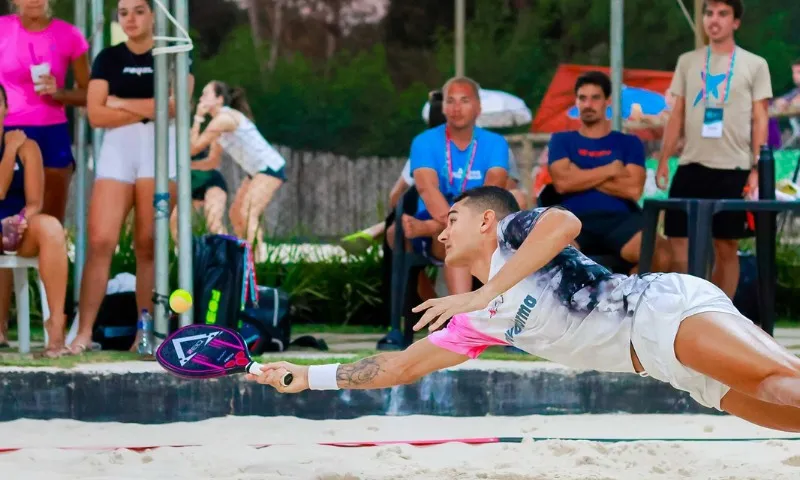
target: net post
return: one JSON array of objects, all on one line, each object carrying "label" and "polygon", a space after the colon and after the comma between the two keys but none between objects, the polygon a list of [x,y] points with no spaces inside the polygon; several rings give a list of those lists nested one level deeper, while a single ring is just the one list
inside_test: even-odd
[{"label": "net post", "polygon": [[[189,140],[191,119],[189,81],[189,52],[181,52],[176,54],[176,70],[175,93],[177,133],[177,157],[178,193],[177,197],[178,229],[178,284],[180,288],[188,292],[193,297],[192,231],[191,166],[191,160]],[[187,0],[174,0],[175,11],[174,15],[178,23],[188,30],[189,18]],[[193,323],[193,308],[180,315],[180,325],[185,326]]]},{"label": "net post", "polygon": [[[169,295],[169,219],[170,211],[169,176],[169,94],[169,69],[168,56],[162,52],[154,57],[155,95],[156,116],[155,121],[155,189],[153,202],[154,208],[154,298],[161,299]],[[169,324],[167,305],[162,301],[155,301],[153,309],[155,345],[159,345],[167,336]],[[155,47],[164,47],[166,43],[164,39],[167,35],[168,25],[167,18],[162,8],[155,8]]]},{"label": "net post", "polygon": [[[91,0],[92,37],[91,50],[91,58],[94,59],[104,49],[104,26],[105,20],[103,10],[103,0]],[[97,159],[101,148],[104,130],[100,128],[94,128],[92,131],[92,158]]]},{"label": "net post", "polygon": [[612,128],[617,131],[623,131],[622,104],[622,91],[624,67],[624,50],[623,46],[624,40],[624,0],[611,0],[610,39],[611,48],[610,53],[612,93]]},{"label": "net post", "polygon": [[[73,294],[75,302],[79,301],[83,268],[85,261],[85,253],[87,233],[87,202],[86,197],[87,187],[86,183],[87,167],[87,147],[86,143],[87,121],[85,109],[81,108],[74,108],[74,137],[75,141],[76,185],[75,233],[74,244],[75,248],[74,263]],[[87,25],[87,6],[85,1],[76,1],[74,5],[74,17],[76,26],[84,36],[88,36]]]}]

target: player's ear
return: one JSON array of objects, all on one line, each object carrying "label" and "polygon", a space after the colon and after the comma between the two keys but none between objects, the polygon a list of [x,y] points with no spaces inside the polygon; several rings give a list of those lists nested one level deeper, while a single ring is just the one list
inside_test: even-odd
[{"label": "player's ear", "polygon": [[481,233],[485,233],[493,225],[496,218],[496,213],[492,210],[485,210],[482,217],[481,229]]}]

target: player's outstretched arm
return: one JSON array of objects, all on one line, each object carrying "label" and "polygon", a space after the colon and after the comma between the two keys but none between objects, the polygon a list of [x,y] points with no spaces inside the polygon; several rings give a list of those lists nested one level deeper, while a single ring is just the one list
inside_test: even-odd
[{"label": "player's outstretched arm", "polygon": [[[460,364],[469,359],[466,355],[455,353],[435,345],[426,338],[416,342],[404,351],[382,353],[347,364],[332,364],[313,366],[301,366],[285,362],[276,362],[263,365],[261,376],[247,375],[248,380],[271,386],[283,393],[297,393],[305,390],[378,389],[412,383],[424,376],[435,371]],[[280,381],[288,371],[294,378],[290,385],[284,387]]]}]

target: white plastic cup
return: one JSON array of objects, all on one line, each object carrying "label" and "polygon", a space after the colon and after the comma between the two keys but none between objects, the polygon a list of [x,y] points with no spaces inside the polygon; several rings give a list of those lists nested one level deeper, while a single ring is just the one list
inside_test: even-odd
[{"label": "white plastic cup", "polygon": [[51,71],[51,67],[49,63],[45,62],[40,64],[30,66],[31,76],[32,80],[35,86],[35,89],[37,92],[44,88],[44,85],[40,84],[41,77],[43,76],[50,75]]}]

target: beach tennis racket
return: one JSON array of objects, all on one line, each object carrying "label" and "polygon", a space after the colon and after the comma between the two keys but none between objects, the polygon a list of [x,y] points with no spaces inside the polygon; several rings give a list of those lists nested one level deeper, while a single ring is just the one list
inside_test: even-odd
[{"label": "beach tennis racket", "polygon": [[[253,360],[241,335],[237,332],[227,328],[211,325],[198,324],[182,327],[169,336],[156,350],[156,360],[166,370],[179,377],[193,379],[206,379],[243,373],[261,374],[261,364]],[[293,381],[293,375],[287,372],[282,379],[283,386],[287,386]]]}]

